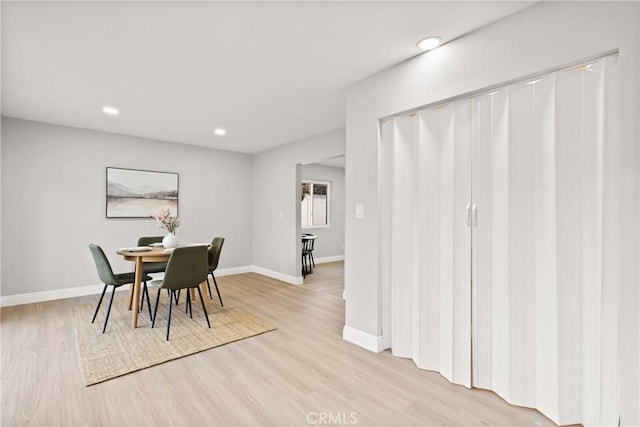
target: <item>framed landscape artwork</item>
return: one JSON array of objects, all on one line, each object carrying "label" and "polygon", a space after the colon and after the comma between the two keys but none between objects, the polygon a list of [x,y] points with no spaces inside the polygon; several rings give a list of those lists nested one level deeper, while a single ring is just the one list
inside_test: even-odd
[{"label": "framed landscape artwork", "polygon": [[156,209],[168,208],[172,215],[178,216],[178,174],[174,173],[106,167],[106,218],[150,218]]}]

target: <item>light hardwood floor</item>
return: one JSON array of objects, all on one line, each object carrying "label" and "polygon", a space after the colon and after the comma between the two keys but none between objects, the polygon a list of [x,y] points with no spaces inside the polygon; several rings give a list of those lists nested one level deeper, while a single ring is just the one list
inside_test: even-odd
[{"label": "light hardwood floor", "polygon": [[[113,426],[183,426],[312,425],[343,424],[391,426],[420,425],[553,425],[550,421],[534,410],[510,406],[494,393],[452,385],[437,373],[420,370],[409,360],[394,357],[388,352],[375,354],[342,340],[344,301],[332,294],[337,285],[328,285],[333,291],[314,290],[313,281],[320,281],[322,273],[303,286],[292,286],[254,273],[219,278],[218,282],[226,305],[243,309],[273,324],[277,330],[160,365],[89,387],[83,387],[79,370],[74,327],[71,309],[75,303],[98,301],[94,296],[5,308],[1,312],[1,426],[45,425],[50,426],[102,425]],[[113,304],[126,304],[127,292],[119,292]],[[130,322],[128,318],[115,317],[108,322]],[[326,274],[342,275],[327,268]]]},{"label": "light hardwood floor", "polygon": [[341,261],[318,264],[313,269],[313,273],[306,275],[303,281],[303,287],[315,291],[331,295],[340,298],[343,296],[344,284],[344,262]]}]

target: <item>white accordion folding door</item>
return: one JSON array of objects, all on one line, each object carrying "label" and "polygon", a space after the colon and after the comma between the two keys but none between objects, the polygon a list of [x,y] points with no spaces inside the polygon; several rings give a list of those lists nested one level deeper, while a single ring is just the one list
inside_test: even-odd
[{"label": "white accordion folding door", "polygon": [[587,425],[617,424],[618,408],[617,205],[618,191],[618,56],[612,55],[573,68],[560,70],[529,81],[510,84],[489,93],[437,105],[380,122],[381,271],[383,335],[395,356],[412,358],[419,368],[437,371],[453,383],[492,390],[512,404],[536,408],[559,424],[581,423]]}]

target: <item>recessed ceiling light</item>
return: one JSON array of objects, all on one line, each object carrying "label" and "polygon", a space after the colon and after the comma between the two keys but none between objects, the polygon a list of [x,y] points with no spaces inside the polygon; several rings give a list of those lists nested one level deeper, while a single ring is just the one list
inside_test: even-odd
[{"label": "recessed ceiling light", "polygon": [[102,110],[105,114],[112,115],[117,115],[119,114],[119,110],[117,108],[109,106],[105,106]]},{"label": "recessed ceiling light", "polygon": [[222,128],[217,128],[214,130],[214,134],[219,135],[217,136],[222,136],[226,135],[226,130]]},{"label": "recessed ceiling light", "polygon": [[438,47],[441,44],[442,40],[440,37],[431,36],[425,38],[421,40],[417,43],[417,47],[423,50],[431,50]]}]

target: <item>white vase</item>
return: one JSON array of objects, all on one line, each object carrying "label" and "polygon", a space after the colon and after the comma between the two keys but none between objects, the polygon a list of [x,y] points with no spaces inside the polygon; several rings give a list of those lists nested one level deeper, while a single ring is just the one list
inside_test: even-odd
[{"label": "white vase", "polygon": [[163,238],[162,243],[165,248],[173,248],[177,247],[179,243],[179,239],[178,238],[175,234],[171,233],[169,233]]}]

